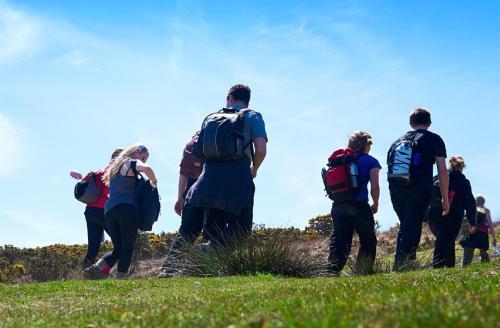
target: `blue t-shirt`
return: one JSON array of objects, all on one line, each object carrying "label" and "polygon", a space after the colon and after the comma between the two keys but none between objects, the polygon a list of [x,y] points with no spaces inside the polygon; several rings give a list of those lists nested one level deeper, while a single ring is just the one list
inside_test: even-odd
[{"label": "blue t-shirt", "polygon": [[358,181],[360,186],[360,190],[353,200],[359,202],[369,202],[368,184],[370,180],[370,171],[375,168],[381,169],[381,165],[379,163],[377,159],[368,154],[362,153],[357,153],[358,177]]},{"label": "blue t-shirt", "polygon": [[[244,143],[245,145],[259,137],[264,138],[268,140],[264,121],[261,114],[252,110],[248,110],[244,115],[244,124],[243,131]],[[245,153],[252,162],[252,147],[246,147]],[[234,107],[231,109],[240,110],[247,110],[243,108]]]}]

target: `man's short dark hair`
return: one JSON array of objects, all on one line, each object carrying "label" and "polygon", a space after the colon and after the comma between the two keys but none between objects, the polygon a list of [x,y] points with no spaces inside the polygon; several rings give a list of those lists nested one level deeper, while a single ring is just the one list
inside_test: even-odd
[{"label": "man's short dark hair", "polygon": [[242,84],[236,84],[231,87],[228,92],[228,96],[232,96],[234,101],[241,101],[247,104],[249,104],[251,95],[251,90],[249,86]]},{"label": "man's short dark hair", "polygon": [[431,119],[431,115],[429,111],[423,108],[418,108],[414,110],[413,110],[410,115],[410,125],[413,126],[423,125],[430,126],[432,122]]}]

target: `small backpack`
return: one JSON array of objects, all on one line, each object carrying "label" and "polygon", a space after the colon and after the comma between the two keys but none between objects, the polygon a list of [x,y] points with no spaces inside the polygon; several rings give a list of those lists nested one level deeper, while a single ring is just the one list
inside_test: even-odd
[{"label": "small backpack", "polygon": [[[433,179],[432,195],[430,203],[430,207],[432,207],[441,208],[442,204],[442,198],[440,185],[439,176],[434,176]],[[457,194],[458,186],[456,182],[450,176],[449,185],[449,200],[451,208],[454,204],[453,202]]]},{"label": "small backpack", "polygon": [[91,172],[87,179],[83,179],[76,183],[74,190],[74,197],[79,201],[86,204],[90,204],[95,202],[99,199],[100,191],[101,181],[96,182],[96,174],[93,172]]},{"label": "small backpack", "polygon": [[418,145],[418,140],[424,135],[420,133],[415,132],[406,135],[399,139],[390,149],[387,156],[388,172],[388,180],[390,184],[406,186],[411,184],[415,177],[419,174],[421,167],[421,155],[416,149]]},{"label": "small backpack", "polygon": [[238,111],[229,109],[223,109],[215,113],[208,115],[203,122],[198,139],[193,146],[193,153],[196,157],[204,162],[219,162],[234,161],[239,159],[243,156],[246,149],[251,143],[244,145],[244,116],[246,112],[251,111],[250,109]]},{"label": "small backpack", "polygon": [[348,148],[338,150],[332,153],[328,160],[327,168],[322,168],[322,177],[326,192],[328,197],[335,202],[346,202],[352,200],[359,191],[358,170],[356,162],[357,158],[356,153],[354,150]]},{"label": "small backpack", "polygon": [[144,178],[137,170],[134,162],[132,162],[131,167],[137,178],[134,197],[134,205],[138,219],[138,228],[142,231],[152,231],[153,224],[158,220],[161,210],[160,196],[157,188],[152,187],[149,180]]}]

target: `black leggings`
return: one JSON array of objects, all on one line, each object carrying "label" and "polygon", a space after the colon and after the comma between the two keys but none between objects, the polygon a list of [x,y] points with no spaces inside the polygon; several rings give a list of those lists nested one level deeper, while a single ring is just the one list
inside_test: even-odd
[{"label": "black leggings", "polygon": [[106,223],[107,231],[112,241],[114,250],[102,257],[111,268],[118,262],[118,266],[117,271],[121,273],[127,273],[131,262],[135,244],[138,234],[138,222],[134,206],[130,204],[120,204],[110,210],[106,213]]},{"label": "black leggings", "polygon": [[88,244],[87,253],[83,262],[83,267],[86,268],[90,266],[95,263],[95,260],[99,252],[102,240],[103,240],[103,234],[106,229],[105,224],[106,224],[105,220],[104,209],[95,207],[88,206],[86,209],[84,214],[86,219],[88,239]]}]

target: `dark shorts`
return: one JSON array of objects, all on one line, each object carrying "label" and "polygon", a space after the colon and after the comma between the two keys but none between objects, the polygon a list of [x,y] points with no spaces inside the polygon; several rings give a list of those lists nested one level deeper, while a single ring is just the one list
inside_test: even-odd
[{"label": "dark shorts", "polygon": [[464,236],[460,242],[460,245],[465,248],[471,248],[484,250],[488,250],[489,248],[489,244],[488,233],[479,232],[475,232],[477,233],[466,235]]}]

